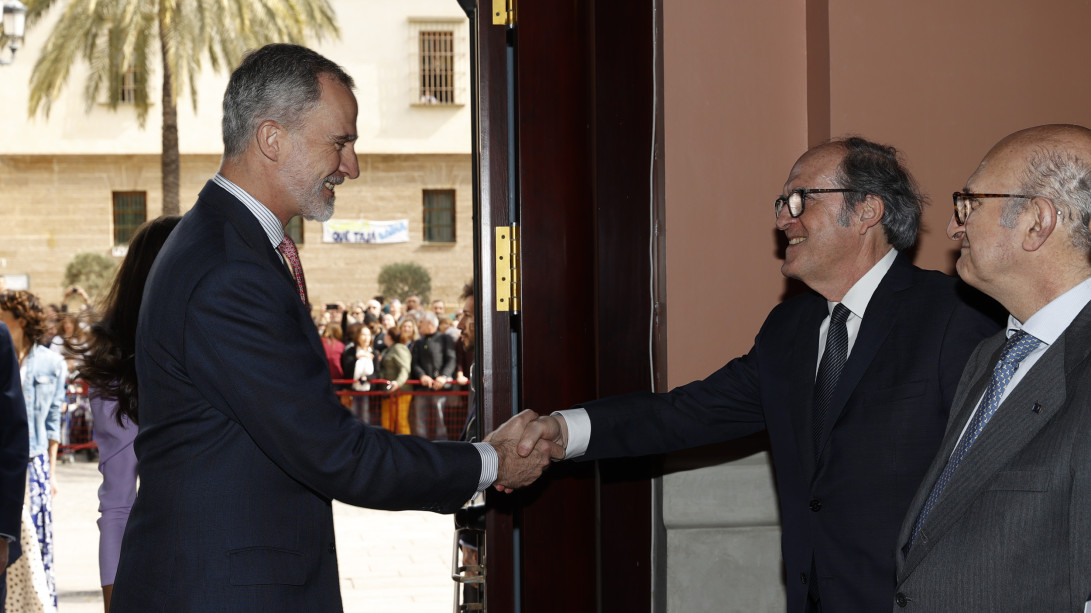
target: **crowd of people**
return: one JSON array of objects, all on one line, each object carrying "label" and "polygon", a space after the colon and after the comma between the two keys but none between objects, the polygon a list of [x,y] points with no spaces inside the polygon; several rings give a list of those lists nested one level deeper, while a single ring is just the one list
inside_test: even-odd
[{"label": "crowd of people", "polygon": [[466,433],[467,404],[465,400],[470,386],[470,368],[474,359],[474,334],[472,305],[473,283],[466,283],[459,298],[462,308],[454,314],[448,313],[444,300],[435,299],[426,309],[417,294],[408,294],[403,301],[395,298],[388,301],[381,295],[366,301],[328,303],[314,310],[313,318],[325,352],[332,380],[358,418],[371,425],[379,425],[398,434],[413,434],[433,440],[464,440]]}]

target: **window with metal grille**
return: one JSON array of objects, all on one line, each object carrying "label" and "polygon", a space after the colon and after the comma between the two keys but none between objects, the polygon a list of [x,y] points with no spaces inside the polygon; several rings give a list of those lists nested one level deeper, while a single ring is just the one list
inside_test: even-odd
[{"label": "window with metal grille", "polygon": [[423,190],[423,241],[428,242],[455,242],[455,190]]},{"label": "window with metal grille", "polygon": [[113,211],[114,245],[127,245],[135,231],[147,220],[146,203],[146,192],[141,191],[137,192],[113,192]]},{"label": "window with metal grille", "polygon": [[136,100],[137,77],[135,69],[131,68],[122,73],[119,82],[119,102],[125,104],[133,104]]},{"label": "window with metal grille", "polygon": [[468,21],[464,18],[410,18],[408,32],[408,67],[407,91],[409,103],[415,106],[427,106],[448,107],[465,105],[468,97],[469,70],[468,49]]},{"label": "window with metal grille", "polygon": [[454,31],[421,31],[419,35],[420,71],[420,103],[425,104],[454,104]]},{"label": "window with metal grille", "polygon": [[297,246],[303,244],[304,240],[303,223],[304,219],[300,216],[292,217],[285,228],[285,234],[288,235]]}]

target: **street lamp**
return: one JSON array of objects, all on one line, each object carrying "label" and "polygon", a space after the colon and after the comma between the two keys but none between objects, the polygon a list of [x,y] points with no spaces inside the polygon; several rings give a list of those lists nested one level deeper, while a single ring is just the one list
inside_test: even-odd
[{"label": "street lamp", "polygon": [[26,7],[18,0],[5,0],[3,6],[3,32],[11,52],[11,58],[7,60],[0,59],[0,65],[7,65],[14,61],[15,53],[21,46],[25,33]]}]

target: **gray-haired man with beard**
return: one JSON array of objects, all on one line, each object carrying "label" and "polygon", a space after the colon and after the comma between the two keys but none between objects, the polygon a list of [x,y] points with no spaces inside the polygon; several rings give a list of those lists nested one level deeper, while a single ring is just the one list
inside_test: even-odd
[{"label": "gray-haired man with beard", "polygon": [[276,43],[249,54],[232,74],[224,98],[224,156],[220,171],[206,186],[160,252],[148,280],[138,325],[136,359],[140,400],[140,431],[135,443],[142,483],[125,532],[112,605],[112,612],[185,611],[284,612],[341,610],[331,500],[387,510],[412,509],[452,512],[476,492],[496,481],[515,488],[538,476],[549,461],[547,445],[525,461],[514,453],[514,431],[535,415],[528,412],[494,433],[490,443],[434,443],[364,426],[345,411],[332,390],[323,350],[310,318],[300,257],[283,228],[294,215],[322,221],[332,216],[337,185],[360,174],[355,152],[357,107],[351,78],[333,62],[304,47]]}]

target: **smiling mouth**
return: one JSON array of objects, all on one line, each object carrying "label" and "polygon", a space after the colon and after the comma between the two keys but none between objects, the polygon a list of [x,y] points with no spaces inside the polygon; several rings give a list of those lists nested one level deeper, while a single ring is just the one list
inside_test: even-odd
[{"label": "smiling mouth", "polygon": [[797,237],[793,238],[789,238],[789,245],[796,245],[801,243],[805,241],[807,237]]},{"label": "smiling mouth", "polygon": [[344,180],[339,180],[331,177],[326,179],[323,183],[323,187],[327,189],[332,192],[334,192],[337,185],[338,185]]}]

